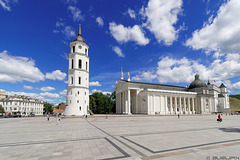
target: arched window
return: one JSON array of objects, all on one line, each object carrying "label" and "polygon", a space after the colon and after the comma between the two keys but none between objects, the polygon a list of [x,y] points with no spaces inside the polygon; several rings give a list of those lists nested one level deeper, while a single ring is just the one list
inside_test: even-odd
[{"label": "arched window", "polygon": [[79,108],[80,112],[81,110],[81,105]]},{"label": "arched window", "polygon": [[72,59],[72,70],[74,67],[74,59]]},{"label": "arched window", "polygon": [[86,70],[88,70],[88,62],[86,62]]},{"label": "arched window", "polygon": [[82,66],[82,61],[83,60],[79,59],[79,67],[81,70]]},{"label": "arched window", "polygon": [[87,49],[85,49],[85,53],[87,56]]},{"label": "arched window", "polygon": [[79,84],[81,84],[81,77],[79,77]]}]

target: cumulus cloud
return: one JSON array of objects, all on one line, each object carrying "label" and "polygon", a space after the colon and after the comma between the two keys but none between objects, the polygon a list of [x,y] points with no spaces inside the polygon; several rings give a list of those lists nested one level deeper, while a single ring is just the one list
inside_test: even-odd
[{"label": "cumulus cloud", "polygon": [[238,0],[229,0],[221,6],[215,18],[210,17],[208,22],[205,22],[202,28],[193,32],[192,37],[186,41],[186,46],[188,46],[196,50],[202,49],[206,51],[206,53],[212,52],[229,53],[239,53],[240,51],[240,23],[239,19],[240,9],[240,1]]},{"label": "cumulus cloud", "polygon": [[95,82],[91,82],[90,81],[89,86],[103,86],[97,81]]},{"label": "cumulus cloud", "polygon": [[158,43],[164,42],[165,45],[170,45],[177,39],[178,35],[178,30],[173,26],[177,23],[178,19],[178,15],[181,13],[182,9],[181,10],[182,4],[182,0],[149,0],[148,4],[146,8],[142,8],[140,12],[147,20],[145,24],[146,28],[155,35],[156,40],[157,38]]},{"label": "cumulus cloud", "polygon": [[145,46],[146,45],[149,43],[149,39],[147,38],[145,38],[144,34],[140,27],[138,25],[134,25],[131,29],[131,27],[125,27],[121,24],[117,25],[115,22],[111,22],[110,24],[109,22],[109,29],[112,36],[120,43],[125,43],[131,41],[135,42],[136,44]]},{"label": "cumulus cloud", "polygon": [[152,80],[157,78],[157,75],[154,75],[154,73],[149,71],[145,72],[141,72],[141,74],[139,75],[137,75],[131,79],[134,81],[147,81],[152,82]]},{"label": "cumulus cloud", "polygon": [[67,95],[67,89],[64,90],[59,93],[59,94],[65,96]]},{"label": "cumulus cloud", "polygon": [[129,16],[134,19],[136,18],[136,14],[135,11],[129,8],[127,12],[128,12]]},{"label": "cumulus cloud", "polygon": [[53,93],[45,92],[44,93],[40,93],[41,96],[51,98],[59,98],[60,97],[57,93]]},{"label": "cumulus cloud", "polygon": [[101,90],[93,89],[92,92],[93,93],[97,92],[102,93],[105,95],[110,94],[112,93],[110,92],[102,92]]},{"label": "cumulus cloud", "polygon": [[41,91],[47,92],[55,90],[55,88],[48,86],[40,88]]},{"label": "cumulus cloud", "polygon": [[[139,81],[141,80],[150,81],[157,79],[161,83],[189,83],[193,81],[194,80],[194,76],[197,72],[200,76],[200,79],[206,81],[209,79],[212,80],[221,81],[238,76],[240,76],[240,55],[238,54],[228,54],[221,60],[218,59],[213,61],[210,65],[207,66],[202,64],[198,61],[192,60],[185,57],[181,59],[177,59],[166,57],[162,57],[158,63],[156,69],[157,70],[151,71],[141,72],[141,74],[137,75],[136,75],[131,79]],[[237,88],[237,83],[236,86]]]},{"label": "cumulus cloud", "polygon": [[35,68],[35,64],[34,60],[31,59],[26,57],[14,56],[10,55],[7,51],[2,51],[4,52],[0,52],[0,82],[10,82],[12,83],[25,81],[34,82],[38,82],[42,80],[44,80],[44,75],[36,66]]},{"label": "cumulus cloud", "polygon": [[240,90],[240,82],[238,82],[233,84],[229,87],[228,88],[236,90]]},{"label": "cumulus cloud", "polygon": [[80,20],[84,20],[83,16],[81,14],[81,9],[80,11],[77,7],[71,6],[69,6],[68,9],[72,14],[74,22],[79,22]]},{"label": "cumulus cloud", "polygon": [[96,20],[96,21],[101,28],[104,24],[103,19],[101,17],[97,17]]},{"label": "cumulus cloud", "polygon": [[46,79],[59,80],[64,80],[66,77],[66,73],[64,73],[59,70],[56,70],[51,73],[46,73]]},{"label": "cumulus cloud", "polygon": [[3,8],[4,9],[8,11],[11,11],[11,7],[9,6],[11,5],[18,2],[18,0],[0,0],[0,4]]},{"label": "cumulus cloud", "polygon": [[76,37],[76,34],[74,30],[71,26],[66,26],[62,29],[61,33],[62,31],[62,34],[66,36],[66,38],[70,39],[71,38]]},{"label": "cumulus cloud", "polygon": [[60,21],[57,21],[56,24],[57,28],[58,27],[64,26],[64,22]]},{"label": "cumulus cloud", "polygon": [[24,87],[23,85],[24,89],[30,90],[35,89],[31,86],[24,85]]},{"label": "cumulus cloud", "polygon": [[120,48],[116,46],[113,46],[112,49],[118,56],[119,57],[125,57],[125,56],[122,52]]}]

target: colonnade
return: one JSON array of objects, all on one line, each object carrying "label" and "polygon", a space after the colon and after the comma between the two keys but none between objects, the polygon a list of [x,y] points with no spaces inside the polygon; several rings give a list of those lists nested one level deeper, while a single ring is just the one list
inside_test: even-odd
[{"label": "colonnade", "polygon": [[196,111],[195,106],[195,97],[191,97],[173,96],[165,96],[166,103],[165,104],[166,110],[166,114],[195,114]]}]

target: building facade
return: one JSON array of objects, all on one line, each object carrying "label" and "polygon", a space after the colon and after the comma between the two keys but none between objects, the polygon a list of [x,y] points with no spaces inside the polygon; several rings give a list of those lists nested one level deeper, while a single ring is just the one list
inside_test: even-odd
[{"label": "building facade", "polygon": [[79,28],[78,35],[74,40],[73,42],[70,42],[70,48],[71,50],[68,56],[69,60],[68,79],[68,83],[66,101],[67,107],[66,105],[65,114],[67,116],[76,116],[85,115],[88,113],[89,101],[89,58],[88,53],[89,47],[86,43],[82,36],[81,31],[81,25],[79,25]]},{"label": "building facade", "polygon": [[13,96],[7,96],[4,98],[0,100],[0,104],[4,109],[5,113],[9,113],[13,115],[18,115],[27,116],[31,114],[39,115],[37,116],[43,115],[44,102],[39,100],[24,96],[15,95]]},{"label": "building facade", "polygon": [[121,114],[144,114],[153,115],[158,114],[163,115],[186,114],[210,114],[216,112],[230,112],[228,93],[226,88],[223,83],[219,88],[214,84],[207,84],[199,79],[199,75],[195,75],[195,80],[187,87],[183,87],[168,85],[146,83],[136,82],[131,82],[129,77],[127,81],[122,78],[117,83],[114,89],[116,93],[116,113]]}]

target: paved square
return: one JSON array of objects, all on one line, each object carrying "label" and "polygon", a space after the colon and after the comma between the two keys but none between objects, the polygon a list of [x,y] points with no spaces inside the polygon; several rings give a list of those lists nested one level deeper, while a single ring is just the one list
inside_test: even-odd
[{"label": "paved square", "polygon": [[117,159],[142,159],[146,160],[151,159],[216,159],[225,158],[240,159],[240,116],[230,116],[223,115],[223,123],[216,122],[217,115],[205,115],[181,116],[179,120],[176,116],[132,116],[109,116],[106,120],[105,116],[92,116],[87,119],[79,118],[69,118],[61,119],[60,125],[56,125],[56,119],[51,117],[49,123],[46,117],[17,118],[5,119],[0,119],[0,159],[17,160],[23,160],[27,159],[32,160],[49,160],[60,159],[65,160],[72,159],[76,160],[81,159],[87,160],[96,159],[106,160]]}]

